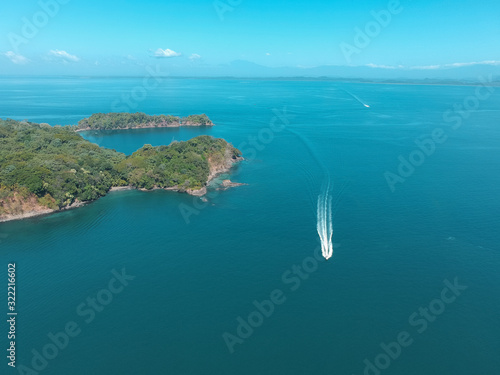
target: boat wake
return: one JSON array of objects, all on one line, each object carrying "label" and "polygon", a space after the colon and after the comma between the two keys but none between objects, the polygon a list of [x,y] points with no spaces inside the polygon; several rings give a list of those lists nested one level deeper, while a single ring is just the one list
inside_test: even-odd
[{"label": "boat wake", "polygon": [[[333,236],[333,218],[342,194],[348,183],[344,183],[338,192],[336,198],[333,199],[332,189],[333,185],[331,179],[329,171],[321,160],[317,155],[314,149],[306,138],[292,129],[286,128],[286,130],[301,140],[319,167],[321,168],[324,179],[316,202],[314,202],[314,197],[311,197],[312,204],[317,203],[316,210],[317,220],[316,229],[321,243],[322,255],[327,260],[333,256],[334,243],[332,242]],[[310,181],[310,186],[317,185],[314,177],[311,171],[306,167],[301,167]]]},{"label": "boat wake", "polygon": [[369,108],[370,108],[370,105],[369,105],[365,103],[359,98],[355,95],[344,89],[342,89],[343,91],[353,98],[358,102],[364,106],[364,107]]},{"label": "boat wake", "polygon": [[333,242],[332,244],[333,227],[332,200],[329,189],[329,181],[325,190],[318,196],[317,207],[317,230],[321,243],[321,248],[323,257],[327,260],[331,258],[333,254]]}]

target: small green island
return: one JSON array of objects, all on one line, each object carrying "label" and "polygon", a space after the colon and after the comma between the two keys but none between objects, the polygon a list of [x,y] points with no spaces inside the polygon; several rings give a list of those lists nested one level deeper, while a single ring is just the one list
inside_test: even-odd
[{"label": "small green island", "polygon": [[204,115],[195,115],[182,119],[172,116],[149,116],[141,114],[112,114],[96,114],[79,122],[78,126],[53,126],[9,119],[0,121],[0,222],[35,216],[80,206],[104,196],[111,190],[126,189],[137,189],[146,190],[161,189],[172,190],[200,196],[205,195],[207,183],[218,174],[229,171],[234,164],[242,159],[241,152],[225,140],[203,135],[184,142],[175,142],[167,146],[157,146],[145,145],[131,155],[100,147],[84,139],[78,132],[89,128],[95,130],[140,128],[155,121],[161,126],[165,123],[201,126],[213,123]]},{"label": "small green island", "polygon": [[167,127],[194,126],[212,126],[214,125],[207,115],[203,114],[199,115],[191,115],[183,118],[170,115],[155,115],[153,116],[138,112],[139,113],[100,113],[94,114],[87,118],[80,120],[77,127],[77,131],[102,130],[133,129]]}]

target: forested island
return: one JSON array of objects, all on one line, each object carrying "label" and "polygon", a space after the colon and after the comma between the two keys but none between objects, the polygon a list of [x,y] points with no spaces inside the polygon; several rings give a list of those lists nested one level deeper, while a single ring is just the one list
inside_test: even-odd
[{"label": "forested island", "polygon": [[100,113],[94,114],[87,118],[80,120],[77,127],[77,131],[100,130],[133,129],[167,127],[194,126],[212,126],[214,125],[207,115],[203,114],[199,115],[191,115],[183,118],[170,115],[153,115],[153,116],[138,112],[139,113]]},{"label": "forested island", "polygon": [[78,206],[97,199],[107,194],[112,188],[165,189],[185,192],[195,195],[203,195],[206,191],[206,184],[217,174],[229,170],[234,163],[242,159],[240,151],[224,140],[202,135],[185,142],[175,142],[168,146],[157,146],[145,145],[131,155],[126,155],[117,151],[100,147],[86,140],[76,132],[75,126],[59,126],[53,127],[49,125],[0,119],[0,222],[42,214]]}]

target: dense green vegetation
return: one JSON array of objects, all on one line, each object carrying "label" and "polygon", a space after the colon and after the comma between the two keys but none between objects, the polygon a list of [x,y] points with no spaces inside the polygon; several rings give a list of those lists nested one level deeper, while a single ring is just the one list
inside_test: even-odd
[{"label": "dense green vegetation", "polygon": [[223,164],[226,157],[235,158],[240,154],[238,150],[232,147],[228,148],[227,142],[222,139],[215,139],[209,136],[200,136],[185,142],[178,142],[171,145],[154,147],[150,145],[146,145],[119,163],[116,168],[127,180],[132,186],[149,189],[155,186],[161,188],[177,186],[182,190],[191,189],[198,189],[204,186],[210,173],[209,158],[214,165]]},{"label": "dense green vegetation", "polygon": [[168,187],[178,186],[179,190],[198,189],[205,185],[210,173],[210,163],[222,163],[229,158],[236,158],[241,153],[222,139],[217,139],[207,136],[200,136],[186,142],[178,142],[168,146],[153,147],[147,144],[130,156],[109,149],[105,149],[82,138],[73,127],[56,127],[12,120],[0,120],[0,214],[6,213],[5,201],[14,197],[35,197],[41,206],[53,208],[68,206],[76,201],[91,201],[105,195],[111,187],[128,185],[139,188]]},{"label": "dense green vegetation", "polygon": [[4,186],[4,191],[24,187],[39,198],[53,198],[58,206],[63,206],[73,203],[75,199],[86,201],[95,199],[106,194],[110,187],[127,183],[113,166],[125,158],[125,155],[112,150],[104,149],[85,140],[70,127],[54,127],[8,120],[0,120],[0,185]]},{"label": "dense green vegetation", "polygon": [[203,114],[201,115],[191,115],[181,119],[181,123],[183,124],[196,125],[201,125],[199,126],[206,125],[213,125],[213,124],[207,115]]},{"label": "dense green vegetation", "polygon": [[189,125],[194,126],[213,125],[209,118],[205,114],[199,115],[191,115],[184,118],[168,115],[159,115],[151,116],[140,112],[136,113],[99,113],[91,115],[89,118],[82,119],[78,124],[78,129],[82,130],[86,129],[99,130],[104,130],[123,129],[141,127],[155,127],[176,126]]}]

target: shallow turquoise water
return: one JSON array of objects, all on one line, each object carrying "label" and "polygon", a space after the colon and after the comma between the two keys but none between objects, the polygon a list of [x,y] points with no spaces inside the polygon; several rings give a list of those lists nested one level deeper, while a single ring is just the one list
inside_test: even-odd
[{"label": "shallow turquoise water", "polygon": [[[211,194],[206,205],[197,198],[170,192],[117,191],[83,208],[29,220],[0,224],[0,264],[16,261],[18,282],[18,363],[31,367],[32,349],[41,351],[50,341],[46,334],[63,330],[67,322],[75,321],[82,330],[40,373],[65,374],[363,374],[365,358],[373,362],[382,351],[380,344],[395,341],[399,333],[407,330],[413,341],[381,374],[496,374],[500,364],[499,237],[498,233],[500,136],[500,95],[496,91],[454,131],[442,114],[474,93],[474,87],[351,84],[326,82],[182,80],[168,79],[129,109],[155,114],[164,113],[179,115],[206,112],[216,124],[214,128],[142,130],[84,134],[91,141],[129,154],[146,143],[157,145],[205,134],[222,137],[239,147],[248,159],[235,168],[232,179],[249,185]],[[0,78],[0,116],[53,124],[72,124],[94,112],[110,112],[122,95],[132,92],[141,79],[110,79]],[[331,174],[337,199],[334,221],[335,256],[304,273],[298,289],[289,274],[318,248],[316,229],[316,198],[324,178],[322,163]],[[449,138],[391,193],[383,174],[397,171],[399,154],[407,158],[416,148],[415,139],[438,128],[443,128]],[[256,308],[252,301],[268,299],[274,289],[282,290],[285,300],[230,354],[222,334],[237,334],[237,317],[247,318]],[[136,278],[87,324],[76,308],[109,284],[112,269],[124,269]],[[445,279],[468,286],[421,334],[408,318],[441,296]],[[347,93],[370,105],[368,109]]]}]

